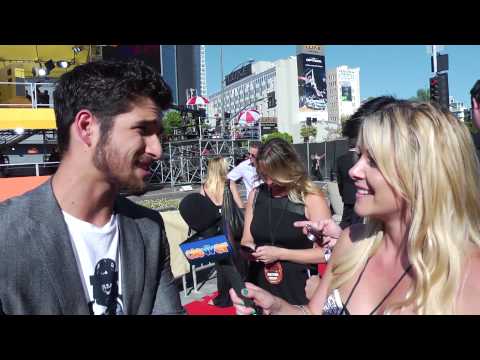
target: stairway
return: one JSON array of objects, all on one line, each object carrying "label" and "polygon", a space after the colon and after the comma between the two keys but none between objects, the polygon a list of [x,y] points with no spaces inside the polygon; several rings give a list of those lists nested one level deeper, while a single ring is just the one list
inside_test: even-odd
[{"label": "stairway", "polygon": [[34,135],[35,135],[36,131],[30,131],[28,132],[23,133],[25,134],[8,133],[4,133],[0,134],[0,145],[8,146],[12,146],[17,144]]}]

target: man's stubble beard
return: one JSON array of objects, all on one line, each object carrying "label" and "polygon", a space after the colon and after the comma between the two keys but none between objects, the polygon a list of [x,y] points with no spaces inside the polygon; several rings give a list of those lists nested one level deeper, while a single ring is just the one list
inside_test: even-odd
[{"label": "man's stubble beard", "polygon": [[108,182],[119,189],[124,189],[130,192],[140,193],[144,191],[147,186],[143,180],[138,181],[132,174],[132,177],[125,179],[120,178],[118,174],[123,166],[127,166],[134,167],[134,162],[124,163],[120,160],[118,155],[111,148],[110,140],[109,138],[104,142],[102,142],[97,145],[93,162],[94,166],[105,175]]}]

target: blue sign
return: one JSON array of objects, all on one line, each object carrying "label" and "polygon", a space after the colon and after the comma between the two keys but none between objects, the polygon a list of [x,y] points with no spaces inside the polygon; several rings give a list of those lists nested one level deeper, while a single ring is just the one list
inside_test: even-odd
[{"label": "blue sign", "polygon": [[233,250],[225,235],[220,235],[212,237],[186,243],[180,245],[181,250],[191,265],[197,266],[220,260],[231,255]]}]

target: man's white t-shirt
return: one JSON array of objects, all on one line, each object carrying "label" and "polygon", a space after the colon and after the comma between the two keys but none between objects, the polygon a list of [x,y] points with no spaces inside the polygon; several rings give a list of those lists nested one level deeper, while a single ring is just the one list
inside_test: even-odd
[{"label": "man's white t-shirt", "polygon": [[255,167],[249,158],[243,161],[229,172],[227,178],[233,181],[237,181],[241,178],[246,189],[246,195],[247,199],[251,190],[256,187],[261,183],[257,177],[257,172]]},{"label": "man's white t-shirt", "polygon": [[119,239],[118,216],[114,213],[109,222],[103,226],[99,227],[74,217],[66,212],[62,211],[69,231],[76,258],[79,271],[82,276],[83,284],[88,301],[90,312],[95,315],[119,315],[123,314],[123,307],[121,281],[121,265],[119,251]]}]

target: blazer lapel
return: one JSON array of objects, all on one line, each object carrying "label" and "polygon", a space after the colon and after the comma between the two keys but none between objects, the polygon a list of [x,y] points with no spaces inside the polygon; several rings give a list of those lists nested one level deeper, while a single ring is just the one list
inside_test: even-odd
[{"label": "blazer lapel", "polygon": [[43,210],[37,213],[37,217],[32,219],[33,223],[36,228],[34,233],[38,237],[39,251],[43,252],[42,256],[50,278],[61,306],[63,314],[89,314],[87,300],[71,242],[69,233],[60,208],[54,196],[51,184],[51,179],[39,189],[35,201],[39,203],[37,209]]},{"label": "blazer lapel", "polygon": [[134,220],[119,213],[120,245],[120,250],[122,273],[122,290],[123,294],[124,310],[126,314],[136,314],[143,294],[144,281],[145,275],[145,259],[144,246],[142,236]]}]

